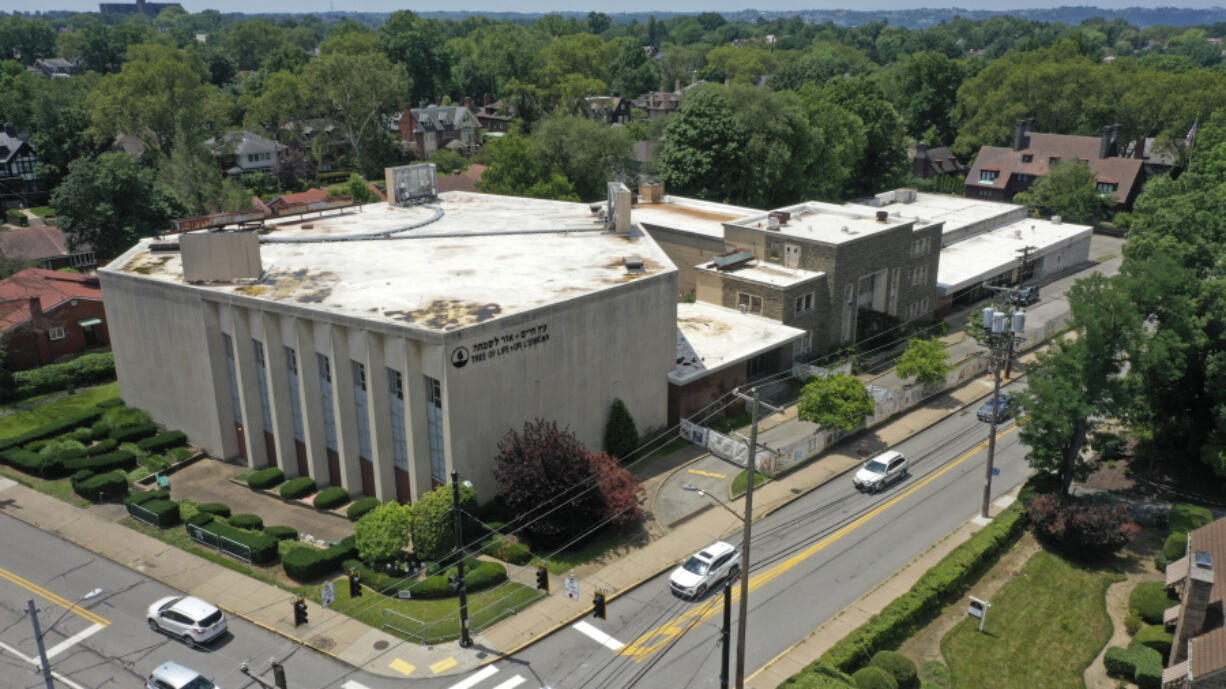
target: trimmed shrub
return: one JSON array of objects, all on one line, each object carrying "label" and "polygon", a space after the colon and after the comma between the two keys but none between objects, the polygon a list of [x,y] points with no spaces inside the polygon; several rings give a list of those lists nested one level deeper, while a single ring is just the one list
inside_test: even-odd
[{"label": "trimmed shrub", "polygon": [[56,421],[47,423],[20,434],[0,440],[0,450],[18,446],[22,446],[32,441],[50,438],[72,429],[93,423],[102,415],[103,410],[96,407],[92,409],[65,416]]},{"label": "trimmed shrub", "polygon": [[919,683],[917,668],[914,662],[903,654],[893,651],[883,650],[876,653],[869,662],[870,666],[878,667],[890,674],[895,681],[899,689],[918,689]]},{"label": "trimmed shrub", "polygon": [[1164,586],[1161,581],[1139,582],[1131,592],[1129,598],[1129,609],[1137,614],[1147,623],[1153,625],[1162,625],[1164,611],[1172,605]]},{"label": "trimmed shrub", "polygon": [[124,401],[120,398],[110,398],[97,403],[96,406],[103,409],[107,409],[124,406]]},{"label": "trimmed shrub", "polygon": [[1155,555],[1155,566],[1160,570],[1164,571],[1167,564],[1184,556],[1187,552],[1188,534],[1183,532],[1171,532],[1167,537],[1160,552]]},{"label": "trimmed shrub", "polygon": [[174,430],[140,440],[137,444],[140,449],[150,452],[161,452],[170,448],[177,447],[185,444],[187,440],[186,436],[182,431]]},{"label": "trimmed shrub", "polygon": [[158,499],[140,503],[128,503],[127,507],[129,514],[139,518],[144,521],[151,521],[160,528],[165,528],[179,523],[179,508],[176,502],[165,499]]},{"label": "trimmed shrub", "polygon": [[88,469],[82,469],[72,476],[71,484],[75,492],[85,499],[96,502],[100,502],[125,495],[128,491],[128,485],[126,473],[122,470],[117,470],[96,474]]},{"label": "trimmed shrub", "polygon": [[1133,655],[1135,662],[1135,671],[1132,680],[1143,689],[1158,689],[1161,684],[1161,677],[1164,666],[1164,660],[1160,653],[1152,648],[1134,643],[1129,648],[1129,652]]},{"label": "trimmed shrub", "polygon": [[197,511],[210,514],[218,517],[227,518],[231,516],[231,507],[223,503],[204,503],[196,506]]},{"label": "trimmed shrub", "polygon": [[531,561],[533,557],[528,547],[520,543],[513,543],[500,534],[496,534],[484,542],[481,547],[482,553],[503,561],[518,565],[524,565]]},{"label": "trimmed shrub", "polygon": [[342,562],[357,556],[357,550],[352,537],[348,537],[336,545],[324,550],[309,547],[293,550],[281,563],[287,575],[299,582],[306,582],[314,580],[338,570]]},{"label": "trimmed shrub", "polygon": [[110,431],[110,426],[103,421],[100,420],[95,422],[90,426],[91,438],[97,440],[106,438]]},{"label": "trimmed shrub", "polygon": [[789,678],[780,685],[780,689],[857,689],[851,676],[824,665],[813,663],[800,673]]},{"label": "trimmed shrub", "polygon": [[[424,494],[413,506],[412,534],[414,550],[422,560],[436,560],[449,554],[456,547],[452,499],[453,488],[449,486],[441,486]],[[461,485],[460,492],[461,508],[469,514],[475,514],[478,508],[476,488]],[[479,524],[474,520],[464,520],[463,531],[467,534],[482,533]]]},{"label": "trimmed shrub", "polygon": [[1108,674],[1113,677],[1131,680],[1135,673],[1135,661],[1133,655],[1128,649],[1116,646],[1107,649],[1103,661]]},{"label": "trimmed shrub", "polygon": [[[465,586],[469,592],[503,583],[507,578],[505,566],[498,563],[471,559],[466,559]],[[451,597],[456,594],[450,589],[449,577],[458,571],[456,567],[450,567],[443,573],[431,576],[408,587],[413,598],[426,599],[435,599]]]},{"label": "trimmed shrub", "polygon": [[214,515],[206,512],[198,512],[184,519],[185,523],[190,526],[204,526],[213,522],[215,518]]},{"label": "trimmed shrub", "polygon": [[269,489],[281,483],[285,480],[284,474],[282,470],[276,467],[269,467],[256,471],[247,477],[246,481],[249,487],[254,490],[258,490]]},{"label": "trimmed shrub", "polygon": [[[188,531],[194,540],[236,557],[249,560],[256,565],[266,563],[278,558],[278,539],[260,533],[233,527],[216,519],[212,519],[206,523],[189,525]],[[208,513],[199,513],[198,516]]]},{"label": "trimmed shrub", "polygon": [[852,677],[858,689],[898,689],[898,685],[890,673],[881,668],[873,666],[867,666],[853,673]]},{"label": "trimmed shrub", "polygon": [[181,462],[191,457],[194,453],[192,449],[187,447],[177,447],[167,451],[167,459],[173,463]]},{"label": "trimmed shrub", "polygon": [[308,476],[291,479],[282,484],[279,489],[279,492],[282,497],[288,499],[297,499],[305,497],[315,492],[317,485],[315,480]]},{"label": "trimmed shrub", "polygon": [[15,447],[0,452],[0,461],[26,473],[46,478],[54,478],[64,475],[65,471],[63,465],[52,461],[48,458],[27,450]]},{"label": "trimmed shrub", "polygon": [[147,422],[123,427],[110,431],[110,437],[120,443],[129,442],[134,442],[157,434],[157,426],[151,422]]},{"label": "trimmed shrub", "polygon": [[75,471],[83,469],[88,469],[98,472],[102,472],[120,469],[125,471],[134,468],[136,464],[136,458],[133,453],[125,450],[111,452],[90,457],[81,457],[64,462],[64,466],[67,471]]},{"label": "trimmed shrub", "polygon": [[155,500],[164,500],[169,498],[169,491],[163,490],[148,491],[133,493],[123,499],[123,504],[127,505],[136,504],[141,504]]},{"label": "trimmed shrub", "polygon": [[84,453],[88,456],[94,456],[114,451],[118,446],[118,442],[113,439],[106,438],[86,448]]},{"label": "trimmed shrub", "polygon": [[1169,632],[1160,624],[1143,626],[1133,638],[1132,644],[1144,646],[1154,649],[1164,658],[1168,657],[1173,640],[1173,634]]},{"label": "trimmed shrub", "polygon": [[331,487],[319,492],[314,499],[313,504],[316,508],[326,510],[335,508],[348,503],[350,499],[348,491],[343,487],[338,486],[336,487]]},{"label": "trimmed shrub", "polygon": [[252,514],[235,514],[226,520],[229,525],[235,528],[247,530],[260,530],[264,527],[262,518],[258,515]]},{"label": "trimmed shrub", "polygon": [[[113,356],[110,352],[83,355],[65,363],[52,364],[29,370],[15,372],[13,378],[16,386],[15,396],[19,398],[66,389],[70,384],[79,387],[115,379]],[[115,401],[122,404],[120,400]]]},{"label": "trimmed shrub", "polygon": [[1124,622],[1126,633],[1130,636],[1134,636],[1144,624],[1142,618],[1134,611],[1130,611],[1126,616]]},{"label": "trimmed shrub", "polygon": [[1140,528],[1132,519],[1131,511],[1127,507],[1085,500],[1062,501],[1056,496],[1045,495],[1036,498],[1027,506],[1028,516],[1037,537],[1048,544],[1061,549],[1067,556],[1080,558],[1100,556],[1112,553],[1125,545],[1140,532]]},{"label": "trimmed shrub", "polygon": [[1207,508],[1187,503],[1176,503],[1171,507],[1168,525],[1169,531],[1173,533],[1181,532],[1188,533],[1213,521],[1212,513]]},{"label": "trimmed shrub", "polygon": [[298,531],[293,527],[272,525],[274,526],[268,526],[263,529],[263,533],[275,538],[280,541],[291,540],[297,540],[298,536]]},{"label": "trimmed shrub", "polygon": [[346,515],[349,520],[356,522],[363,516],[381,504],[378,498],[372,497],[363,497],[350,504],[346,511]]}]

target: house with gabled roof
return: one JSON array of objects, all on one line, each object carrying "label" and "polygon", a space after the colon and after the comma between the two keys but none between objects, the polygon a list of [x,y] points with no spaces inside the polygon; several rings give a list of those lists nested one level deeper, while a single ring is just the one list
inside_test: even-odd
[{"label": "house with gabled roof", "polygon": [[432,105],[416,108],[407,108],[400,119],[399,128],[406,147],[415,154],[418,159],[424,160],[439,149],[453,150],[466,154],[473,152],[480,144],[479,131],[481,126],[476,116],[465,106],[451,106]]},{"label": "house with gabled roof", "polygon": [[28,268],[0,281],[0,336],[6,351],[6,363],[10,368],[20,370],[52,363],[61,358],[110,343],[99,280],[96,276],[32,268]]},{"label": "house with gabled roof", "polygon": [[1052,165],[1062,161],[1081,160],[1086,162],[1095,177],[1096,189],[1111,196],[1122,209],[1130,208],[1143,183],[1145,176],[1143,159],[1120,156],[1119,125],[1104,126],[1100,137],[1041,133],[1033,131],[1034,122],[1034,118],[1017,121],[1011,147],[983,146],[980,150],[966,178],[964,194],[968,197],[1009,202],[1018,193],[1026,190],[1039,178],[1047,175]]},{"label": "house with gabled roof", "polygon": [[1186,556],[1168,564],[1165,571],[1165,585],[1179,595],[1179,603],[1166,610],[1163,623],[1175,632],[1166,666],[1162,676],[1162,689],[1217,689],[1226,685],[1226,627],[1223,622],[1223,601],[1226,596],[1226,577],[1215,577],[1215,566],[1226,561],[1226,519],[1219,519],[1189,533]]},{"label": "house with gabled roof", "polygon": [[35,173],[37,162],[37,155],[29,143],[29,135],[24,132],[18,132],[12,123],[5,123],[0,133],[0,199],[6,206],[28,204],[47,195],[45,186]]},{"label": "house with gabled roof", "polygon": [[204,142],[219,160],[226,174],[235,175],[251,172],[273,170],[277,164],[277,156],[288,147],[246,129],[226,134],[219,138],[210,138]]},{"label": "house with gabled roof", "polygon": [[926,143],[920,142],[908,149],[908,156],[912,161],[912,175],[924,179],[930,179],[945,175],[966,175],[967,167],[952,153],[948,147],[939,147],[929,148]]}]

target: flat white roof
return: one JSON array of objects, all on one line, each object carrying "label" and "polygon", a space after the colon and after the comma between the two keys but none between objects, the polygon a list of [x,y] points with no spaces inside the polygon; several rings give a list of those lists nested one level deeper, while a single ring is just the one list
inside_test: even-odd
[{"label": "flat white roof", "polygon": [[1028,219],[974,236],[941,249],[936,288],[937,294],[946,295],[987,280],[1017,266],[1024,247],[1033,247],[1030,257],[1034,259],[1060,250],[1075,242],[1087,239],[1093,232],[1089,226],[1053,222],[1037,219]]},{"label": "flat white roof", "polygon": [[703,302],[677,304],[677,363],[668,376],[671,384],[684,385],[720,370],[804,337],[807,331],[780,324],[774,320]]},{"label": "flat white roof", "polygon": [[789,268],[779,264],[762,261],[754,259],[735,267],[723,270],[713,267],[713,263],[705,262],[694,267],[697,270],[714,273],[727,277],[732,277],[764,284],[774,287],[786,288],[807,281],[823,277],[826,273],[818,271],[811,271],[795,268]]},{"label": "flat white roof", "polygon": [[[226,283],[189,285],[205,292],[238,295],[371,320],[438,331],[453,330],[677,270],[661,249],[636,225],[627,238],[603,231],[586,204],[462,192],[445,192],[435,204],[444,214],[434,222],[400,233],[398,239],[260,244],[264,277],[246,284]],[[427,220],[437,213],[427,207],[401,208],[371,203],[360,210],[280,222],[261,239],[296,238],[324,238],[394,229]],[[140,276],[149,280],[184,284],[179,252],[150,252],[150,239],[145,239],[109,264],[104,270]],[[629,272],[624,263],[627,256],[642,259],[642,271]]]},{"label": "flat white roof", "polygon": [[636,222],[644,223],[664,228],[721,240],[724,236],[723,223],[753,215],[760,214],[761,210],[674,196],[665,195],[659,203],[641,203],[633,208],[632,215]]},{"label": "flat white roof", "polygon": [[[791,213],[787,223],[780,222],[778,233],[782,235],[830,244],[843,244],[885,231],[898,228],[914,221],[890,216],[885,222],[878,222],[875,214],[878,209],[865,207],[852,207],[816,202],[809,202],[777,210]],[[769,227],[769,212],[760,212],[755,215],[740,219],[730,224],[746,228],[765,230]]]},{"label": "flat white roof", "polygon": [[915,192],[915,200],[910,202],[890,202],[879,206],[857,203],[849,203],[844,206],[870,214],[880,210],[888,211],[891,219],[920,220],[943,223],[942,234],[954,234],[966,227],[995,219],[1003,223],[1010,214],[1017,213],[1026,207],[1020,205],[945,194]]}]

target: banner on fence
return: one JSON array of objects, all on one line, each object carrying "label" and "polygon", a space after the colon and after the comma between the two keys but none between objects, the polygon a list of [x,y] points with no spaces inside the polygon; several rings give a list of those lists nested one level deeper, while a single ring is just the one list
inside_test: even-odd
[{"label": "banner on fence", "polygon": [[830,368],[825,368],[809,364],[798,362],[794,362],[792,366],[792,376],[800,380],[808,380],[813,377],[825,377],[833,375],[843,375],[851,373],[851,361],[849,360]]}]

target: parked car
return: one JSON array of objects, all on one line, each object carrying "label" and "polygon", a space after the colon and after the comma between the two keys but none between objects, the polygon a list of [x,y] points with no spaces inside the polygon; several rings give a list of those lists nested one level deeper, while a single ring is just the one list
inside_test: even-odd
[{"label": "parked car", "polygon": [[715,584],[727,579],[734,578],[739,574],[741,561],[739,552],[734,546],[721,541],[713,544],[693,555],[673,571],[669,580],[670,587],[673,592],[684,597],[696,598],[702,596]]},{"label": "parked car", "polygon": [[908,472],[908,465],[906,457],[898,451],[887,451],[876,456],[866,462],[853,476],[853,485],[859,490],[870,492],[875,492],[888,485],[905,477]]},{"label": "parked car", "polygon": [[[997,402],[996,423],[1000,423],[1011,418],[1015,409],[1015,405],[1013,397],[1008,395],[1000,395]],[[978,419],[983,422],[991,423],[993,414],[993,400],[990,399],[979,408],[977,415]]]},{"label": "parked car", "polygon": [[227,627],[224,614],[216,607],[198,598],[190,596],[174,596],[160,599],[152,604],[147,610],[147,620],[151,629],[180,639],[190,647],[194,648],[214,640],[226,631]]},{"label": "parked car", "polygon": [[1010,293],[1010,302],[1016,306],[1026,306],[1037,302],[1039,298],[1039,286],[1024,286]]},{"label": "parked car", "polygon": [[154,670],[145,681],[145,689],[221,689],[211,681],[198,672],[181,664],[169,661],[164,663]]}]

